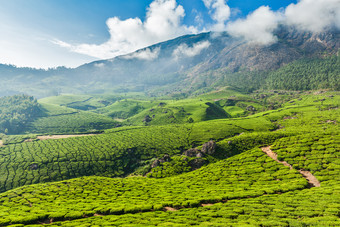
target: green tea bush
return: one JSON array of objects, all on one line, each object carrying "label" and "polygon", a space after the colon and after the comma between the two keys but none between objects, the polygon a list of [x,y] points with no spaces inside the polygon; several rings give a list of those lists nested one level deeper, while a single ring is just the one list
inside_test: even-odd
[{"label": "green tea bush", "polygon": [[[282,165],[269,158],[263,159],[266,155],[259,149],[255,149],[216,163],[211,164],[194,171],[176,176],[159,179],[137,177],[121,178],[88,177],[78,178],[60,182],[32,185],[19,188],[0,194],[1,201],[0,212],[9,212],[5,219],[10,219],[12,223],[19,223],[26,218],[32,218],[32,222],[40,221],[42,217],[48,217],[57,220],[68,220],[82,218],[85,214],[119,214],[126,213],[131,214],[162,209],[167,206],[179,209],[185,207],[198,207],[204,203],[216,203],[228,200],[236,200],[248,198],[255,198],[267,194],[300,190],[307,187],[308,183],[298,172]],[[278,167],[278,172],[273,172],[264,167],[269,164]],[[21,212],[24,207],[29,212]],[[32,216],[33,212],[42,216]],[[262,190],[265,188],[271,188],[271,190]]]}]

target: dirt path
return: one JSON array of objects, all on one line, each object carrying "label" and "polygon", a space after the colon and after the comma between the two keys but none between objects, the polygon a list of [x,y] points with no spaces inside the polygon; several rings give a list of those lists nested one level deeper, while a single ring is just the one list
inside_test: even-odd
[{"label": "dirt path", "polygon": [[61,139],[73,137],[77,137],[88,136],[99,135],[97,134],[77,134],[75,135],[59,135],[43,136],[37,136],[37,139],[41,140],[56,139]]},{"label": "dirt path", "polygon": [[[298,170],[303,177],[306,178],[309,183],[312,187],[320,187],[320,183],[314,175],[308,171],[302,170]],[[273,152],[270,148],[270,146],[266,147],[263,147],[261,148],[263,152],[267,154],[269,157],[282,164],[289,167],[290,169],[294,169],[293,168],[290,164],[285,161],[282,161],[278,160],[277,155],[277,154]]]},{"label": "dirt path", "polygon": [[207,204],[201,204],[202,207],[211,206],[215,204],[209,204],[211,203]]},{"label": "dirt path", "polygon": [[269,157],[282,164],[289,167],[290,169],[294,169],[293,168],[290,164],[285,161],[282,161],[278,160],[277,155],[277,154],[273,152],[270,148],[271,147],[264,147],[262,148],[261,148],[263,152],[267,154]]},{"label": "dirt path", "polygon": [[170,207],[164,207],[165,211],[173,211],[171,212],[176,211],[177,211],[177,209]]},{"label": "dirt path", "polygon": [[4,141],[0,140],[0,147],[1,147],[5,146],[3,144],[3,142]]},{"label": "dirt path", "polygon": [[320,183],[314,175],[311,175],[313,174],[308,171],[300,170],[298,171],[308,180],[309,184],[313,185],[315,187],[319,187],[321,186]]}]

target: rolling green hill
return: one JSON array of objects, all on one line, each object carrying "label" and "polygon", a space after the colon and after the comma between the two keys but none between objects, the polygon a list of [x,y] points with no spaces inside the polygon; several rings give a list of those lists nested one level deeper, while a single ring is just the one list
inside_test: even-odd
[{"label": "rolling green hill", "polygon": [[98,114],[69,108],[52,104],[47,104],[41,103],[41,108],[43,115],[28,124],[25,130],[30,133],[43,134],[59,134],[92,132],[105,129],[116,127],[119,123],[108,117]]},{"label": "rolling green hill", "polygon": [[[224,33],[205,33],[183,36],[147,47],[126,55],[85,64],[73,69],[62,67],[44,70],[0,64],[0,200],[0,226],[193,226],[292,226],[296,227],[319,226],[340,226],[340,91],[340,34],[338,30],[330,29],[317,33],[303,31],[281,24],[273,33],[278,42],[266,45],[258,45]],[[203,42],[207,47],[194,54],[174,55],[183,47],[191,50]],[[156,58],[146,60],[139,57],[145,53],[158,53]]]},{"label": "rolling green hill", "polygon": [[[257,103],[256,108],[268,109],[273,104],[280,104],[276,108],[264,111],[257,110],[243,117],[198,121],[182,124],[168,124],[145,126],[126,126],[106,130],[104,134],[82,137],[17,143],[0,148],[0,187],[0,225],[18,224],[33,225],[44,223],[54,226],[81,226],[104,225],[135,226],[165,225],[172,226],[202,225],[299,226],[317,225],[322,226],[335,226],[340,224],[339,209],[340,177],[340,162],[339,111],[340,97],[338,92],[323,91],[302,93],[273,92],[255,93],[246,96],[225,94],[221,91],[192,99],[165,101],[164,107],[174,108],[181,105],[189,112],[197,113],[194,100],[211,101],[219,107],[239,103]],[[195,148],[198,153],[205,149],[207,142],[212,140],[216,142],[216,146],[213,150],[194,157],[185,155],[188,149]],[[42,104],[50,107],[49,111],[62,114],[71,113],[76,110],[51,104]],[[277,154],[277,160],[265,153],[265,148]],[[204,164],[196,168],[192,168],[192,162]],[[308,173],[316,178],[316,182],[307,177]],[[161,162],[157,167],[153,164],[157,161]]]}]

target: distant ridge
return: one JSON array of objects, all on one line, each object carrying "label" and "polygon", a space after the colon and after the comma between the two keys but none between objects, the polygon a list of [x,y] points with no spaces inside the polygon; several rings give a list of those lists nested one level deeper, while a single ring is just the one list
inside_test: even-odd
[{"label": "distant ridge", "polygon": [[[249,72],[267,72],[275,70],[299,59],[314,58],[322,59],[328,56],[337,54],[340,46],[340,31],[328,31],[320,33],[302,32],[295,29],[281,26],[275,33],[278,39],[276,43],[267,46],[263,46],[247,42],[240,38],[234,38],[225,33],[203,33],[195,35],[187,35],[144,48],[132,53],[106,60],[97,61],[85,64],[74,69],[69,69],[62,67],[45,71],[26,68],[18,68],[6,65],[0,65],[0,78],[6,83],[0,86],[1,96],[19,93],[25,93],[41,97],[63,93],[99,93],[124,90],[135,91],[149,91],[155,88],[165,87],[166,92],[179,92],[167,87],[185,82],[186,86],[197,81],[203,82],[199,78],[205,73],[220,70],[230,73]],[[210,77],[210,82],[205,82],[208,87],[218,80]]]}]

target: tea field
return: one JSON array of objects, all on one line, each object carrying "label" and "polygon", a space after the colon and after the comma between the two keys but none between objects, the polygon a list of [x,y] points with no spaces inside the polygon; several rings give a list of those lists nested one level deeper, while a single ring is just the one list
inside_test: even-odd
[{"label": "tea field", "polygon": [[26,132],[40,134],[49,134],[80,133],[112,128],[118,126],[119,124],[118,122],[106,116],[86,111],[78,110],[62,106],[51,104],[46,104],[42,103],[41,106],[42,112],[41,116],[28,124],[25,129]]},{"label": "tea field", "polygon": [[[168,101],[159,99],[154,107],[149,106],[133,116],[127,118],[124,124],[130,119],[130,125],[108,129],[101,134],[73,138],[25,142],[20,141],[0,147],[0,226],[39,226],[43,224],[50,226],[186,226],[190,225],[213,226],[340,226],[340,158],[339,113],[340,97],[337,92],[284,93],[266,92],[267,101],[256,98],[264,95],[255,93],[248,97],[241,94],[231,101],[229,91],[225,90],[183,100]],[[161,120],[145,126],[136,123],[148,108],[174,110],[183,103],[185,113],[192,113],[194,121],[178,124]],[[242,117],[235,118],[231,115],[220,119],[203,119],[207,111],[200,112],[198,106],[208,102],[213,103],[217,109],[239,108],[243,109]],[[198,157],[184,156],[185,151],[194,147],[198,153],[207,141],[214,141],[216,145],[214,152]],[[46,103],[52,112],[75,113],[104,115]],[[320,188],[310,184],[301,171],[309,171],[320,183]],[[98,107],[95,111],[115,111],[123,107],[116,104],[109,104],[105,107]],[[188,163],[192,160],[205,161],[202,168],[189,168]],[[278,162],[262,151],[262,147],[267,147],[277,154]],[[170,159],[154,167],[155,160],[160,160],[166,156]],[[242,104],[252,105],[257,111],[247,110]],[[126,99],[134,106],[138,99]],[[80,101],[70,97],[69,103]],[[291,167],[284,165],[278,161],[286,161]],[[272,109],[272,102],[279,105]],[[149,105],[150,100],[142,101]]]},{"label": "tea field", "polygon": [[309,183],[295,170],[291,170],[267,157],[260,149],[255,149],[216,163],[207,166],[195,171],[177,176],[161,179],[134,177],[122,179],[116,178],[88,177],[53,183],[28,186],[16,189],[3,193],[0,198],[1,203],[2,223],[35,223],[46,219],[61,220],[75,219],[96,214],[125,214],[161,210],[170,207],[177,209],[188,207],[197,207],[202,204],[223,202],[248,198],[254,198],[260,196],[293,191],[306,188]]},{"label": "tea field", "polygon": [[[208,123],[204,122],[195,124],[143,127],[127,127],[108,130],[103,134],[92,136],[52,140],[36,141],[12,144],[0,149],[0,190],[3,191],[24,185],[36,183],[63,180],[83,176],[95,175],[112,177],[125,176],[131,173],[139,167],[149,164],[151,159],[163,156],[165,154],[173,155],[183,153],[183,151],[197,145],[201,145],[210,139],[219,140],[249,131],[269,131],[274,127],[270,122],[259,118],[260,119],[244,119],[233,123],[229,120],[224,121],[218,120],[212,121]],[[217,126],[221,127],[219,131],[214,130]],[[245,129],[238,125],[247,125]]]}]

